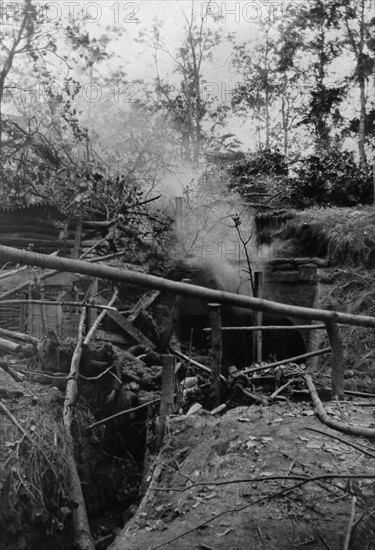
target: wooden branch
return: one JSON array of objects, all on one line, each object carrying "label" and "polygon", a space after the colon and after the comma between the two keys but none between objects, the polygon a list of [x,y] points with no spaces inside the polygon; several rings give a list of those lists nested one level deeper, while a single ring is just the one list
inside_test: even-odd
[{"label": "wooden branch", "polygon": [[244,395],[250,399],[255,403],[261,404],[263,405],[267,405],[269,404],[268,400],[264,397],[248,390],[240,386],[243,394]]},{"label": "wooden branch", "polygon": [[307,430],[316,432],[326,436],[337,440],[345,444],[354,448],[364,454],[371,457],[371,458],[375,458],[375,454],[368,451],[362,447],[351,442],[346,440],[343,438],[337,435],[325,432],[325,431],[316,428],[310,427],[306,427]]},{"label": "wooden branch", "polygon": [[118,289],[116,289],[110,301],[107,305],[106,309],[101,312],[90,329],[84,341],[83,342],[83,346],[87,346],[101,322],[110,309],[113,305],[117,298],[118,294]]},{"label": "wooden branch", "polygon": [[[210,368],[189,357],[181,352],[177,350],[170,348],[172,353],[182,359],[189,362],[192,365],[207,373],[207,374],[211,374],[211,372]],[[225,377],[221,374],[221,380],[226,381]]]},{"label": "wooden branch", "polygon": [[[54,268],[59,271],[86,274],[94,277],[125,282],[139,286],[183,295],[204,300],[208,302],[214,302],[236,306],[257,311],[262,311],[290,317],[298,317],[303,319],[327,321],[331,320],[337,323],[355,326],[375,327],[375,317],[348,314],[332,311],[294,306],[262,299],[255,298],[219,290],[215,290],[199,286],[168,280],[164,278],[128,270],[101,265],[94,265],[86,261],[82,261],[45,255],[0,245],[0,256],[3,261],[10,261],[48,268]],[[0,299],[5,297],[1,294]]]},{"label": "wooden branch", "polygon": [[302,361],[308,358],[321,355],[326,354],[331,352],[331,348],[326,348],[313,352],[311,352],[297,356],[282,360],[266,365],[251,368],[241,371],[241,374],[250,374],[258,372],[286,364],[291,363]]},{"label": "wooden branch", "polygon": [[103,425],[116,418],[132,413],[159,402],[161,398],[157,398],[148,402],[133,408],[124,410],[111,416],[96,422],[88,426],[87,429],[88,430],[92,429],[100,425]]},{"label": "wooden branch", "polygon": [[0,274],[0,280],[10,277],[19,273],[23,271],[27,270],[28,266],[24,266],[14,270],[10,271],[3,274]]},{"label": "wooden branch", "polygon": [[272,400],[290,385],[295,382],[296,382],[296,380],[295,378],[291,378],[290,380],[280,387],[269,396],[269,400]]},{"label": "wooden branch", "polygon": [[316,413],[322,422],[330,427],[339,431],[353,435],[361,435],[367,437],[375,437],[375,428],[369,428],[358,426],[356,427],[344,424],[330,419],[324,408],[322,403],[320,400],[311,377],[309,375],[305,375],[305,379],[311,396],[315,407]]},{"label": "wooden branch", "polygon": [[73,508],[74,538],[76,547],[80,550],[94,550],[94,540],[91,534],[80,480],[76,462],[74,456],[74,443],[71,429],[73,418],[73,409],[77,395],[77,380],[79,373],[79,365],[83,349],[83,335],[86,311],[83,307],[80,319],[78,333],[78,341],[73,356],[67,384],[63,410],[63,419],[67,442],[67,456],[70,490],[70,498],[77,506]]}]

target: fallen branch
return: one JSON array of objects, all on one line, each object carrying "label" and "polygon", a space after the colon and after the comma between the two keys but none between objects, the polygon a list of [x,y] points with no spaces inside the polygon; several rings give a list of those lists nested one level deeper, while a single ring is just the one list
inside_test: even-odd
[{"label": "fallen branch", "polygon": [[311,377],[310,375],[305,375],[305,379],[313,402],[315,407],[316,413],[322,422],[328,426],[340,431],[344,433],[355,435],[361,435],[367,437],[375,437],[375,428],[368,428],[359,426],[355,427],[338,422],[330,419],[324,408],[322,403],[320,400]]},{"label": "fallen branch", "polygon": [[332,438],[337,440],[347,445],[352,447],[366,455],[372,457],[370,458],[375,458],[375,454],[371,452],[356,444],[346,440],[343,438],[334,434],[331,434],[319,429],[311,427],[306,427],[307,430],[313,431]]},{"label": "fallen branch", "polygon": [[286,364],[291,363],[298,362],[308,358],[329,353],[331,352],[331,348],[326,348],[313,352],[311,352],[297,356],[282,360],[272,363],[258,367],[251,368],[241,371],[241,374],[249,374],[253,373],[258,372]]},{"label": "fallen branch", "polygon": [[28,266],[24,266],[17,269],[0,275],[0,280],[10,277],[19,273],[23,271],[27,270]]},{"label": "fallen branch", "polygon": [[77,380],[79,372],[79,365],[83,349],[83,335],[86,311],[87,310],[83,308],[80,319],[78,333],[78,341],[73,356],[66,391],[63,410],[63,420],[66,434],[67,444],[67,457],[70,488],[70,498],[76,505],[73,509],[74,537],[75,543],[79,550],[95,550],[94,541],[90,530],[84,498],[76,462],[74,456],[74,442],[71,429],[73,418],[73,409],[77,395]]},{"label": "fallen branch", "polygon": [[155,399],[148,402],[138,406],[131,409],[127,409],[96,422],[88,426],[87,429],[88,430],[92,429],[100,425],[105,424],[112,420],[121,416],[135,412],[149,406],[154,404],[160,401],[160,397]]},{"label": "fallen branch", "polygon": [[268,399],[262,396],[258,395],[253,392],[251,392],[238,384],[243,394],[254,402],[260,404],[264,405],[268,405],[269,404]]},{"label": "fallen branch", "polygon": [[[183,359],[196,367],[209,374],[211,374],[211,372],[210,368],[196,361],[190,357],[187,356],[181,352],[177,350],[170,348],[171,353]],[[225,377],[222,375],[219,377],[224,381],[226,381]]]},{"label": "fallen branch", "polygon": [[269,400],[272,400],[290,385],[295,382],[297,381],[295,380],[297,379],[293,378],[291,379],[279,388],[269,396]]}]

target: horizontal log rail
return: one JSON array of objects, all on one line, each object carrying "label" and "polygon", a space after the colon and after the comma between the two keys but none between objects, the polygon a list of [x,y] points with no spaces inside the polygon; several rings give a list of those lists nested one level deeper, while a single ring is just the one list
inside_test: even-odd
[{"label": "horizontal log rail", "polygon": [[[327,327],[324,325],[293,325],[289,326],[279,325],[273,325],[267,326],[263,325],[261,326],[256,326],[240,327],[242,326],[234,327],[221,327],[221,331],[258,331],[279,330],[321,330]],[[204,328],[203,331],[210,332],[212,328]]]},{"label": "horizontal log rail", "polygon": [[0,311],[2,306],[2,305],[21,304],[39,304],[47,306],[64,306],[77,307],[79,308],[84,307],[94,309],[117,311],[117,308],[105,305],[98,304],[94,304],[87,302],[75,302],[55,301],[41,300],[33,299],[29,300],[25,299],[15,299],[13,300],[0,300]]},{"label": "horizontal log rail", "polygon": [[94,265],[89,262],[50,256],[0,245],[0,257],[2,261],[10,261],[68,272],[79,273],[114,281],[124,282],[138,286],[182,295],[207,301],[230,305],[257,311],[262,311],[279,315],[304,319],[326,321],[333,321],[340,324],[375,328],[375,317],[349,314],[332,311],[294,306],[232,293],[174,281],[159,277],[119,268],[101,265]]}]

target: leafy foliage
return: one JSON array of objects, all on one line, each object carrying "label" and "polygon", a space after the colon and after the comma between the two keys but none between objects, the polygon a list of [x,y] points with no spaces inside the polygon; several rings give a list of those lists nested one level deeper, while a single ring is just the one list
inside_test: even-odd
[{"label": "leafy foliage", "polygon": [[292,205],[298,208],[303,208],[318,205],[354,206],[360,204],[368,204],[372,202],[372,178],[371,173],[361,170],[356,163],[352,152],[332,149],[328,151],[321,150],[319,155],[315,154],[310,155],[300,161],[296,176],[290,180],[290,193],[289,198]]},{"label": "leafy foliage", "polygon": [[255,153],[246,155],[236,159],[232,166],[229,167],[228,172],[231,179],[229,184],[229,188],[236,191],[246,199],[252,200],[253,194],[278,192],[283,186],[287,180],[288,170],[287,162],[285,156],[278,150],[272,151],[268,149],[263,149]]}]

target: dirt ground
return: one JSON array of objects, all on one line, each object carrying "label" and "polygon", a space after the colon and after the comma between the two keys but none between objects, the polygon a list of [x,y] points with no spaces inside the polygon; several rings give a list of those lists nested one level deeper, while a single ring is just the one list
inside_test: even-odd
[{"label": "dirt ground", "polygon": [[[375,459],[333,438],[308,430],[314,428],[337,435],[366,449],[375,455],[375,442],[357,437],[346,436],[323,425],[315,416],[311,403],[288,404],[284,403],[267,408],[256,406],[235,408],[219,419],[203,413],[171,419],[164,449],[154,462],[151,483],[146,496],[136,514],[112,544],[111,550],[155,550],[161,548],[177,550],[289,550],[295,548],[314,550],[375,550],[375,480],[339,478],[315,480],[304,484],[298,477],[307,476],[369,474],[375,476]],[[355,425],[375,426],[374,408],[358,406],[348,403],[326,405],[327,412],[335,419]],[[349,546],[345,542],[353,512],[354,523]],[[275,479],[276,475],[292,479]]]}]

